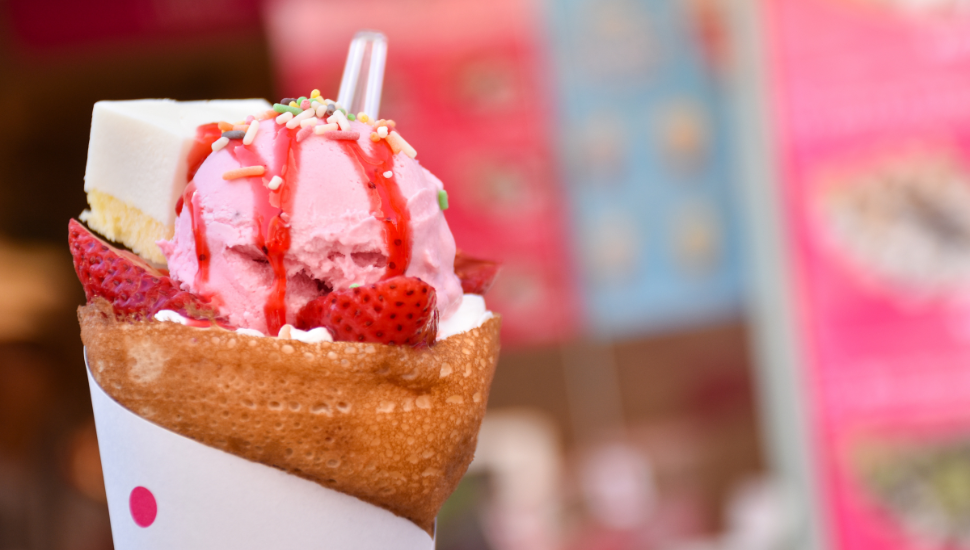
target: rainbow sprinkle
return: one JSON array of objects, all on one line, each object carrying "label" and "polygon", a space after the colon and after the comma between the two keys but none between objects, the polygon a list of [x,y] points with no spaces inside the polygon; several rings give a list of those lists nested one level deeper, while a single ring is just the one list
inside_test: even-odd
[{"label": "rainbow sprinkle", "polygon": [[297,142],[301,142],[308,137],[313,133],[313,125],[304,127],[297,133],[296,138]]},{"label": "rainbow sprinkle", "polygon": [[328,132],[337,131],[339,130],[339,126],[335,123],[324,124],[318,125],[313,128],[314,133],[318,135],[322,135]]},{"label": "rainbow sprinkle", "polygon": [[387,136],[386,140],[391,147],[392,151],[396,154],[403,151],[408,156],[412,159],[416,157],[417,153],[411,145],[396,131],[391,131]]},{"label": "rainbow sprinkle", "polygon": [[214,142],[213,142],[211,147],[213,152],[217,152],[224,148],[228,144],[230,140],[226,136],[222,136]]},{"label": "rainbow sprinkle", "polygon": [[286,123],[286,127],[289,129],[294,129],[301,124],[302,121],[314,116],[315,112],[310,109],[301,112]]},{"label": "rainbow sprinkle", "polygon": [[341,131],[347,131],[350,127],[349,122],[345,114],[341,111],[335,111],[333,115],[327,119],[327,123],[332,123],[336,122],[340,128]]},{"label": "rainbow sprinkle", "polygon": [[331,131],[324,134],[326,138],[334,140],[344,140],[357,141],[360,137],[359,132],[353,131]]},{"label": "rainbow sprinkle", "polygon": [[[278,125],[284,125],[289,129],[297,130],[296,140],[300,142],[314,135],[322,135],[328,139],[341,140],[359,139],[361,133],[353,130],[351,121],[367,124],[374,130],[366,134],[372,142],[379,143],[382,139],[387,142],[394,154],[403,153],[413,159],[418,153],[395,129],[395,120],[387,119],[374,120],[363,112],[353,113],[333,100],[322,96],[319,89],[313,89],[308,96],[283,98],[269,110],[234,123],[223,121],[217,123],[223,135],[211,145],[214,152],[227,146],[232,139],[241,139],[244,146],[253,144],[260,129],[260,122],[272,120]],[[254,171],[264,169],[260,167],[247,167],[225,172],[224,179],[233,179],[257,175]],[[447,207],[447,195],[439,195],[439,203]],[[391,172],[386,177],[394,176]]]},{"label": "rainbow sprinkle", "polygon": [[256,137],[259,129],[260,124],[258,120],[253,120],[250,124],[248,129],[245,134],[243,138],[243,144],[248,145],[252,144]]},{"label": "rainbow sprinkle", "polygon": [[247,177],[262,176],[265,172],[265,167],[260,165],[258,166],[251,166],[230,170],[225,172],[222,177],[225,180],[232,180]]},{"label": "rainbow sprinkle", "polygon": [[302,110],[296,107],[293,101],[294,105],[274,104],[273,108],[275,112],[282,113],[288,112],[294,115],[301,114]]}]

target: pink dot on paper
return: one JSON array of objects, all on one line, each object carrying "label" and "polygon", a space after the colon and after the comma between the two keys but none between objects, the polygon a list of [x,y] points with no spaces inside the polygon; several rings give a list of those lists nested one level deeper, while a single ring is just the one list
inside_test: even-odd
[{"label": "pink dot on paper", "polygon": [[139,526],[144,528],[150,526],[155,520],[157,513],[157,504],[154,495],[147,488],[139,486],[134,488],[130,494],[129,503],[130,509],[134,522]]}]

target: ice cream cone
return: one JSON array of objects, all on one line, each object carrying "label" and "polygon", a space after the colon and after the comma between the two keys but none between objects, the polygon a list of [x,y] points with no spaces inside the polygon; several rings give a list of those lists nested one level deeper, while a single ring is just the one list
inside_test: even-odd
[{"label": "ice cream cone", "polygon": [[[441,341],[430,349],[343,342],[309,344],[276,338],[245,336],[218,328],[198,329],[173,323],[117,320],[107,302],[97,301],[78,310],[91,376],[108,397],[142,419],[209,447],[277,469],[392,512],[433,536],[434,516],[471,463],[499,349],[499,318],[492,318],[479,327]],[[110,459],[105,462],[106,478],[112,478]],[[270,490],[268,498],[279,500],[276,492]]]},{"label": "ice cream cone", "polygon": [[188,550],[222,548],[261,550],[267,548],[317,548],[427,550],[434,548],[434,539],[412,522],[363,501],[275,469],[214,449],[151,423],[130,412],[108,396],[88,372],[99,442],[114,545],[117,550]]}]

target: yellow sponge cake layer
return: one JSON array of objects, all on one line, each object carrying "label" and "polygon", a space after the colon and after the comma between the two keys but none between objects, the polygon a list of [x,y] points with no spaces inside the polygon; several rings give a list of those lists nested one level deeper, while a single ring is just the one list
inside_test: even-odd
[{"label": "yellow sponge cake layer", "polygon": [[166,265],[166,261],[155,241],[171,239],[174,233],[174,226],[166,226],[137,208],[101,191],[91,190],[86,194],[90,209],[83,212],[80,217],[90,228],[110,240],[124,245],[143,258],[160,265]]}]

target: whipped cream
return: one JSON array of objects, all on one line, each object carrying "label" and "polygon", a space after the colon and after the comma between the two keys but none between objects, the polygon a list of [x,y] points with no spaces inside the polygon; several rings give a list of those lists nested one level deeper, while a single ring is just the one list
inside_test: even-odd
[{"label": "whipped cream", "polygon": [[[488,311],[483,297],[479,295],[465,294],[457,311],[445,321],[439,323],[438,333],[436,341],[440,341],[452,336],[463,333],[478,327],[493,317],[492,312]],[[325,327],[318,327],[305,332],[290,325],[285,325],[280,334],[289,334],[289,338],[306,343],[333,342],[332,334]],[[166,322],[173,322],[183,325],[191,325],[190,320],[176,312],[171,310],[161,310],[153,316],[157,321]],[[240,328],[235,331],[243,335],[263,337],[266,335],[258,330],[246,328]]]},{"label": "whipped cream", "polygon": [[175,322],[182,325],[187,325],[189,321],[185,317],[174,311],[170,310],[161,310],[154,315],[154,317],[157,321],[166,322]]},{"label": "whipped cream", "polygon": [[[300,341],[306,343],[330,342],[334,341],[331,334],[325,327],[318,327],[308,331],[304,331],[285,324],[280,334],[289,334],[289,339]],[[190,320],[176,312],[171,310],[161,310],[153,316],[157,321],[168,322],[174,322],[183,325],[192,326]],[[254,329],[244,328],[240,328],[235,330],[238,334],[251,336],[264,337],[265,335],[260,331]]]},{"label": "whipped cream", "polygon": [[469,294],[463,294],[458,310],[446,320],[439,322],[437,341],[477,328],[493,316],[492,312],[487,310],[484,299],[481,295]]}]

